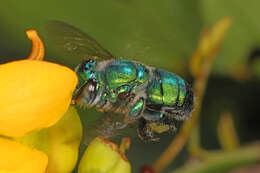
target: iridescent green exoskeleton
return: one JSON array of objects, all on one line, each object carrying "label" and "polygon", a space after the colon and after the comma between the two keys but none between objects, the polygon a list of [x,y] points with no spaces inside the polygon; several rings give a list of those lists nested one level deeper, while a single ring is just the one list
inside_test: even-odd
[{"label": "iridescent green exoskeleton", "polygon": [[[159,139],[154,137],[154,133],[161,133],[175,128],[174,122],[188,118],[193,108],[194,102],[194,98],[193,93],[190,87],[182,78],[175,74],[167,71],[144,65],[138,62],[115,58],[113,55],[103,48],[95,40],[85,33],[70,25],[58,21],[52,22],[48,25],[48,31],[55,39],[55,43],[64,51],[69,53],[79,59],[85,59],[78,65],[75,70],[78,76],[79,81],[73,96],[73,102],[79,105],[89,107],[96,107],[98,110],[110,113],[116,113],[123,114],[124,118],[121,120],[116,119],[117,123],[110,120],[110,123],[118,125],[112,125],[110,129],[117,128],[122,128],[131,123],[138,122],[138,135],[142,140],[153,141]],[[112,120],[111,116],[107,118]]]}]

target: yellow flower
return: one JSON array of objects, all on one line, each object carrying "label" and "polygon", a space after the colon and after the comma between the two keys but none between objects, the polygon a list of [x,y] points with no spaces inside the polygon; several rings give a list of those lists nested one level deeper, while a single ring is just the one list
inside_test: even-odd
[{"label": "yellow flower", "polygon": [[49,128],[43,129],[39,131],[34,131],[25,135],[25,136],[17,138],[15,139],[22,143],[37,149],[46,153],[49,159],[49,163],[47,168],[46,173],[71,173],[75,166],[78,159],[78,152],[79,146],[82,136],[82,127],[80,119],[75,108],[71,106],[68,110],[60,120],[53,126]]},{"label": "yellow flower", "polygon": [[[7,136],[21,136],[33,130],[36,130],[51,126],[57,122],[67,110],[70,104],[72,95],[73,92],[77,83],[77,76],[72,70],[64,66],[48,62],[40,61],[37,60],[43,58],[44,53],[38,40],[32,42],[34,46],[28,60],[24,60],[16,61],[0,65],[0,97],[2,101],[0,103],[0,134]],[[33,39],[34,33],[29,32],[29,36]],[[37,59],[35,60],[29,60],[30,59]]]},{"label": "yellow flower", "polygon": [[[79,144],[81,140],[82,133],[82,129],[80,121],[75,109],[70,109],[67,111],[71,101],[72,94],[77,84],[77,77],[75,73],[67,67],[52,63],[41,61],[44,57],[44,45],[34,30],[30,30],[26,33],[33,43],[32,51],[29,57],[25,60],[15,61],[0,65],[0,97],[2,101],[0,103],[0,135],[15,137],[16,141],[0,138],[0,173],[47,173],[62,173],[71,172],[75,166],[77,161]],[[67,112],[61,121],[54,126],[40,131],[32,131],[48,127],[53,125]],[[33,147],[41,150],[40,152]],[[32,132],[24,136],[28,132]]]},{"label": "yellow flower", "polygon": [[26,146],[14,141],[2,138],[0,138],[0,173],[44,173],[45,170],[48,162],[48,158],[44,153],[34,149],[32,149]]},{"label": "yellow flower", "polygon": [[[131,166],[123,152],[123,147],[118,148],[117,145],[111,142],[105,140],[101,138],[96,138],[90,143],[83,156],[79,165],[79,168],[78,173],[130,173],[131,171]],[[125,145],[124,142],[120,146]]]}]

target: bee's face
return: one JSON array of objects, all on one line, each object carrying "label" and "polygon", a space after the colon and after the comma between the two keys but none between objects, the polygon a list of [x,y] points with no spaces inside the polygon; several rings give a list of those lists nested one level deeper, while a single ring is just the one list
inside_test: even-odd
[{"label": "bee's face", "polygon": [[96,61],[94,61],[90,59],[90,60],[85,61],[77,66],[75,70],[78,77],[78,83],[73,95],[73,101],[78,104],[81,105],[91,105],[91,104],[95,99],[97,91],[97,84],[95,66],[96,68]]}]

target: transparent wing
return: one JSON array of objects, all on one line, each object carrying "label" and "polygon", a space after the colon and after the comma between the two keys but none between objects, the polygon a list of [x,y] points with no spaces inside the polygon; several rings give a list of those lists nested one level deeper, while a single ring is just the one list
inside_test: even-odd
[{"label": "transparent wing", "polygon": [[118,136],[120,136],[121,132],[119,131],[125,131],[125,129],[127,126],[127,125],[123,120],[124,116],[123,114],[119,114],[111,113],[105,112],[107,113],[102,113],[102,116],[101,116],[97,119],[91,123],[86,127],[86,132],[84,138],[84,142],[86,145],[92,140],[96,137],[99,136],[109,138],[114,138]]},{"label": "transparent wing", "polygon": [[[98,136],[101,136],[106,137],[110,139],[119,139],[122,137],[137,137],[137,123],[138,122],[129,124],[124,121],[125,114],[123,110],[121,112],[120,107],[116,106],[112,108],[111,108],[109,112],[103,112],[98,115],[96,115],[96,117],[100,117],[89,123],[86,127],[86,133],[83,140],[86,145],[94,138]],[[126,103],[121,103],[124,104],[126,108]]]},{"label": "transparent wing", "polygon": [[72,55],[73,57],[78,59],[82,61],[90,57],[98,60],[102,60],[109,59],[113,58],[112,54],[101,46],[97,41],[87,34],[83,32],[79,29],[69,24],[59,21],[51,21],[46,24],[47,37],[48,36],[50,40],[54,45],[58,49],[64,53]]}]

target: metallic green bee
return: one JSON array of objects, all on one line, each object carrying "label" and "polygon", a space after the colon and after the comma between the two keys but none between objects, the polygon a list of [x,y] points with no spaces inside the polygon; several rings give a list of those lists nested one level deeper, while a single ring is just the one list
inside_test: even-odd
[{"label": "metallic green bee", "polygon": [[141,139],[147,141],[154,141],[160,139],[155,137],[153,133],[160,133],[175,129],[175,121],[188,118],[194,106],[194,98],[193,93],[189,85],[180,77],[176,74],[152,67],[147,66],[137,62],[122,59],[118,59],[113,56],[91,37],[73,26],[60,22],[51,22],[49,25],[49,30],[56,38],[56,44],[60,46],[63,50],[72,54],[85,60],[75,68],[79,81],[76,89],[74,93],[73,100],[76,104],[88,107],[95,107],[99,110],[106,112],[119,113],[124,115],[122,122],[116,122],[121,126],[111,126],[111,128],[123,128],[127,125],[132,123],[138,121],[138,134]]}]

